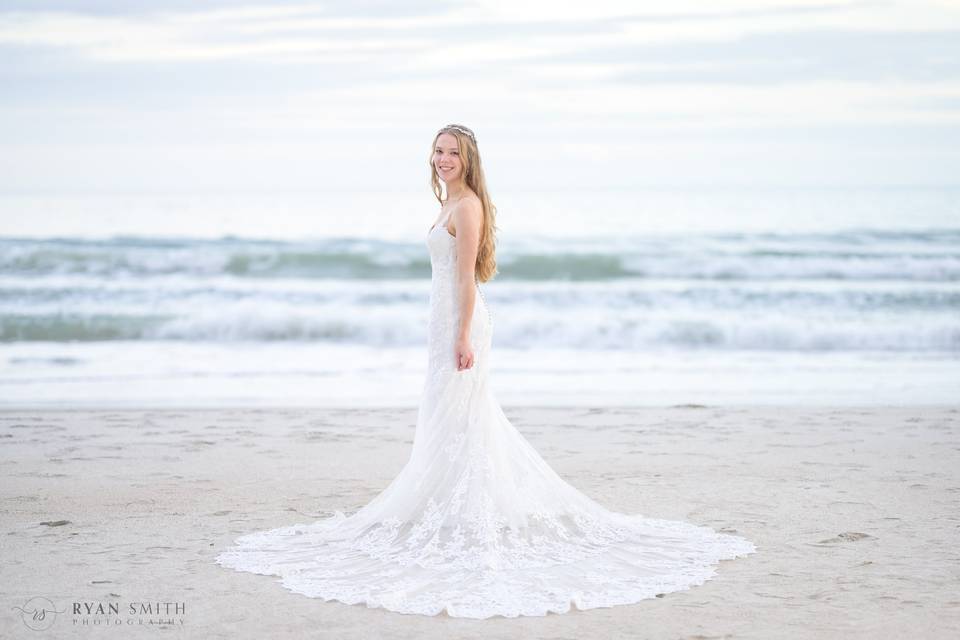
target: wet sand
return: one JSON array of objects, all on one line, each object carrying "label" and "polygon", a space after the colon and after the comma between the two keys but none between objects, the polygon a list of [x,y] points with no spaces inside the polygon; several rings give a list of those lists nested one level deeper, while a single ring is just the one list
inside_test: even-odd
[{"label": "wet sand", "polygon": [[[504,408],[509,418],[563,477],[608,508],[660,518],[679,519],[745,536],[759,547],[756,554],[719,563],[717,576],[701,586],[627,606],[537,617],[478,620],[414,616],[307,598],[284,590],[273,577],[236,572],[213,564],[214,556],[240,535],[357,509],[384,488],[407,460],[412,442],[416,409],[0,410],[0,483],[3,575],[0,637],[154,637],[159,632],[187,638],[317,637],[322,638],[956,638],[960,629],[960,407],[712,407],[685,405],[660,408]],[[45,597],[59,613],[46,616],[42,633],[28,628],[20,609]],[[119,614],[73,613],[74,605],[118,605]],[[172,629],[155,624],[173,620]]]}]

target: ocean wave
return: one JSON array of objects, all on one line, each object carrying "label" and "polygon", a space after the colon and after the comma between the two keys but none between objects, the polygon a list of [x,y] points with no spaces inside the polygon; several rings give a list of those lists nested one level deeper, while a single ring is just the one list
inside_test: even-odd
[{"label": "ocean wave", "polygon": [[[494,318],[497,345],[510,348],[639,349],[668,346],[686,349],[814,351],[960,351],[960,231],[930,232],[841,232],[818,234],[710,234],[632,238],[582,238],[549,244],[537,239],[500,247],[500,275],[481,286]],[[425,345],[431,269],[424,245],[373,240],[335,239],[292,242],[233,238],[214,240],[122,238],[89,240],[64,238],[43,240],[0,239],[0,342],[19,342],[306,342],[384,347],[420,347]]]},{"label": "ocean wave", "polygon": [[[494,315],[496,346],[518,349],[535,348],[567,348],[589,350],[630,350],[667,346],[693,349],[803,351],[925,351],[960,352],[960,325],[949,315],[906,314],[901,317],[884,319],[803,317],[771,313],[761,317],[735,314],[695,315],[609,314],[585,323],[585,314],[545,314],[519,311],[506,321]],[[414,347],[426,345],[426,319],[419,314],[385,312],[364,318],[352,314],[332,315],[279,313],[254,315],[213,310],[188,316],[93,314],[0,315],[0,342],[65,342],[142,341],[233,342],[306,341],[386,347]]]},{"label": "ocean wave", "polygon": [[[960,232],[950,230],[933,233],[905,232],[835,233],[816,235],[728,234],[652,237],[516,242],[498,250],[499,280],[555,281],[613,281],[625,279],[688,279],[737,281],[814,280],[853,281],[886,280],[949,282],[960,280]],[[228,238],[217,240],[115,238],[102,240],[46,239],[0,239],[0,274],[28,278],[73,274],[104,278],[182,276],[199,279],[224,276],[240,279],[313,279],[396,280],[429,278],[430,265],[424,248],[416,243],[401,243],[378,240],[336,239],[296,242]]]},{"label": "ocean wave", "polygon": [[[511,281],[483,283],[482,288],[492,302],[507,314],[512,307],[533,308],[542,313],[576,310],[594,315],[639,309],[714,312],[719,310],[804,312],[810,309],[835,312],[918,311],[944,311],[960,315],[960,283],[878,282],[831,283],[796,281],[756,282],[727,282],[688,280],[603,282]],[[429,283],[425,281],[367,281],[333,280],[318,282],[295,280],[238,281],[224,277],[201,282],[188,278],[118,279],[108,280],[75,274],[37,279],[0,277],[0,313],[47,313],[67,307],[93,313],[139,313],[145,306],[174,316],[191,314],[198,309],[246,304],[259,310],[274,309],[273,313],[298,313],[306,309],[320,315],[333,309],[358,316],[376,309],[404,307],[412,311],[423,311],[428,303]]]}]

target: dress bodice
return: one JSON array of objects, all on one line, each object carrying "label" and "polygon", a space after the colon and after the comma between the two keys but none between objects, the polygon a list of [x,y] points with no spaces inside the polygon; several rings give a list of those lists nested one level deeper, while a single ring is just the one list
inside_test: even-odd
[{"label": "dress bodice", "polygon": [[[470,374],[470,370],[463,372],[457,372],[454,351],[459,325],[461,310],[457,270],[457,238],[450,234],[445,224],[438,224],[428,232],[427,241],[431,264],[430,312],[428,327],[428,350],[430,377],[434,378],[452,372]],[[475,279],[476,295],[470,327],[470,340],[474,353],[473,373],[486,368],[492,335],[492,318],[482,291]]]}]

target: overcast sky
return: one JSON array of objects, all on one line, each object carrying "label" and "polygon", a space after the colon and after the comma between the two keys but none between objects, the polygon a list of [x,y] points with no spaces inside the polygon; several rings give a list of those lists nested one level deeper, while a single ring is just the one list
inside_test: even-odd
[{"label": "overcast sky", "polygon": [[713,1],[709,2],[458,2],[154,1],[0,1],[0,191],[214,191],[349,188],[424,188],[431,137],[441,125],[457,121],[475,129],[491,184],[499,188],[613,187],[699,185],[931,185],[960,183],[960,2]]}]

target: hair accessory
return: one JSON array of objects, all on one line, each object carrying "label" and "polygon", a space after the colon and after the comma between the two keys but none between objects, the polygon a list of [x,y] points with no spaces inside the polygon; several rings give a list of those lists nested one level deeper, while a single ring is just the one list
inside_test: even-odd
[{"label": "hair accessory", "polygon": [[453,124],[448,124],[439,131],[438,134],[448,129],[453,129],[470,137],[472,141],[476,144],[477,140],[475,135],[473,131],[466,127],[461,125]]}]

